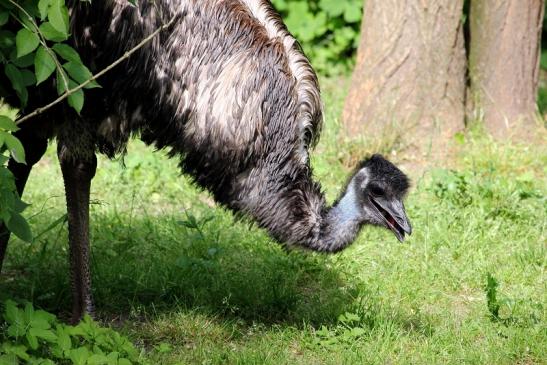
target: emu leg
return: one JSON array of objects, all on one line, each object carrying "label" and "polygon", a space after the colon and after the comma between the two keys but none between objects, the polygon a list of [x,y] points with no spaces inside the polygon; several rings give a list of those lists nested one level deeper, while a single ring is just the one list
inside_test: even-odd
[{"label": "emu leg", "polygon": [[75,159],[68,155],[61,145],[59,145],[58,153],[65,186],[68,218],[69,240],[69,255],[71,275],[72,297],[72,323],[78,323],[85,313],[93,314],[94,310],[91,292],[91,285],[89,255],[90,246],[89,239],[89,205],[91,181],[95,174],[97,162],[94,153],[88,160]]},{"label": "emu leg", "polygon": [[[26,130],[22,129],[14,134],[22,143],[25,149],[26,155],[26,164],[21,164],[12,159],[9,160],[8,164],[8,168],[14,176],[17,190],[20,196],[22,196],[25,186],[32,168],[41,158],[47,149],[47,140],[36,136]],[[0,223],[0,273],[1,273],[3,261],[5,257],[8,242],[10,237],[10,233],[4,225],[3,223]]]}]

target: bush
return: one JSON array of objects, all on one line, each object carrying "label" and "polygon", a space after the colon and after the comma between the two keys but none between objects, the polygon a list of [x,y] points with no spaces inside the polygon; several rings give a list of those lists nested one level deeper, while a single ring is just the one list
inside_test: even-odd
[{"label": "bush", "polygon": [[327,75],[339,74],[350,70],[354,63],[354,57],[359,41],[359,28],[362,15],[362,0],[273,0],[273,5],[281,14],[289,30],[300,42],[306,54],[310,59],[315,69],[320,73]]},{"label": "bush", "polygon": [[21,363],[32,364],[97,364],[120,365],[143,363],[139,352],[129,340],[112,329],[102,328],[87,316],[76,326],[70,326],[60,323],[55,316],[42,310],[35,310],[30,303],[26,304],[23,310],[14,302],[9,300],[5,302],[3,316],[4,322],[0,322],[0,364],[17,364]]}]

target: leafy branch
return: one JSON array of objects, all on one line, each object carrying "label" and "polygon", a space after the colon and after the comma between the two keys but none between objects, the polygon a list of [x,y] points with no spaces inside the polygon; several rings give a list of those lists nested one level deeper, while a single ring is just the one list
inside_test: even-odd
[{"label": "leafy branch", "polygon": [[75,87],[71,89],[69,89],[59,97],[50,103],[42,107],[37,108],[32,112],[16,120],[16,124],[20,124],[42,113],[67,98],[72,94],[83,88],[103,75],[128,58],[134,53],[145,45],[158,34],[172,25],[178,16],[174,15],[169,21],[161,26],[131,49],[125,52],[124,55],[119,58],[103,69]]},{"label": "leafy branch", "polygon": [[28,19],[34,28],[34,30],[30,30],[25,23],[14,16],[24,28],[36,34],[38,37],[39,42],[54,62],[64,84],[65,90],[69,90],[69,84],[65,73],[62,67],[53,51],[48,47],[43,34],[40,30],[33,16],[27,12],[24,8],[14,1],[12,0],[8,0],[11,4],[18,8]]}]

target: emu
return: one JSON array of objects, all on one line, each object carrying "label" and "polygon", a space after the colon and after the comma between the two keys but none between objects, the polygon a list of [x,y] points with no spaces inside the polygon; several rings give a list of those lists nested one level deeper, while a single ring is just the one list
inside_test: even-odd
[{"label": "emu", "polygon": [[[86,91],[86,102],[80,116],[65,106],[58,106],[24,124],[17,134],[27,151],[27,165],[8,162],[21,195],[33,164],[39,161],[51,139],[56,139],[67,201],[72,299],[72,322],[80,321],[84,313],[93,313],[89,258],[89,206],[90,184],[96,170],[96,153],[102,153],[111,158],[124,153],[129,139],[134,135],[158,149],[167,149],[172,157],[179,157],[181,170],[191,176],[196,185],[210,191],[219,204],[239,214],[251,217],[274,238],[285,245],[323,252],[338,252],[352,243],[365,223],[390,229],[401,242],[412,230],[403,203],[409,184],[406,175],[380,155],[374,155],[359,163],[333,207],[327,206],[319,184],[313,180],[308,151],[318,139],[322,118],[322,111],[317,77],[298,45],[267,0],[212,0],[140,1],[136,8],[121,0],[82,2],[70,1],[72,44],[93,72],[100,71],[174,16],[176,21],[129,58],[99,80],[102,87]],[[40,85],[23,114],[50,101],[55,87],[52,83]],[[0,243],[0,266],[3,259],[9,236],[4,230]]]}]

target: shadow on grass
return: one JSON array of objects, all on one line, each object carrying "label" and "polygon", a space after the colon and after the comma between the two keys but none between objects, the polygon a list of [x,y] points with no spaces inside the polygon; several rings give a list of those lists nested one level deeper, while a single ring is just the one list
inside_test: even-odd
[{"label": "shadow on grass", "polygon": [[[323,325],[338,325],[340,315],[346,312],[359,314],[360,320],[352,325],[371,330],[384,326],[387,322],[404,331],[429,336],[433,333],[433,325],[425,318],[415,316],[384,302],[380,292],[358,278],[347,274],[327,256],[298,251],[286,252],[259,230],[234,221],[230,214],[215,209],[216,215],[198,219],[188,215],[184,221],[169,215],[136,217],[100,210],[92,214],[92,275],[93,291],[98,317],[108,323],[141,322],[167,315],[174,311],[189,310],[229,321],[266,325],[283,324],[297,327],[311,325],[317,328]],[[66,225],[59,225],[30,245],[17,240],[10,242],[5,268],[0,278],[0,301],[8,298],[31,301],[37,306],[67,318],[71,305],[67,255]],[[56,218],[38,215],[32,223],[37,227],[47,227]]]},{"label": "shadow on grass", "polygon": [[[202,310],[206,312],[241,320],[271,324],[281,322],[299,325],[304,322],[321,324],[335,322],[340,314],[351,306],[359,292],[358,288],[342,278],[340,273],[330,267],[328,257],[299,252],[285,252],[257,229],[249,229],[242,223],[235,223],[226,214],[200,219],[190,216],[182,222],[168,216],[136,218],[109,212],[92,214],[92,277],[94,297],[100,318],[127,317],[130,312],[141,311],[158,313],[167,312],[177,306]],[[13,239],[10,243],[5,270],[0,279],[0,299],[8,297],[32,301],[38,306],[63,315],[70,309],[70,296],[68,275],[66,226],[58,226],[31,245]],[[33,224],[39,227],[48,227],[50,217],[37,217]]]}]

